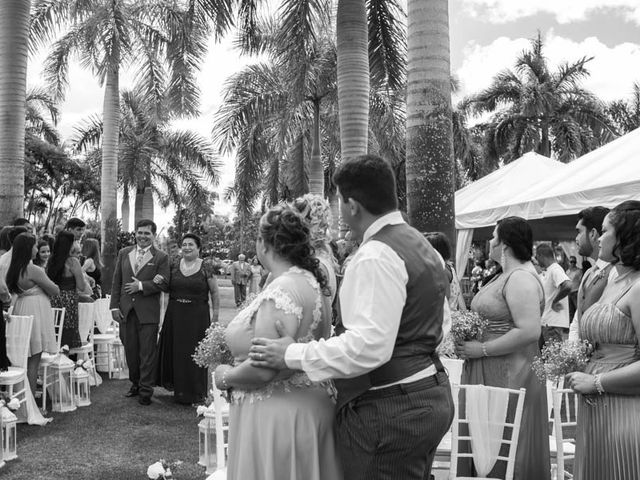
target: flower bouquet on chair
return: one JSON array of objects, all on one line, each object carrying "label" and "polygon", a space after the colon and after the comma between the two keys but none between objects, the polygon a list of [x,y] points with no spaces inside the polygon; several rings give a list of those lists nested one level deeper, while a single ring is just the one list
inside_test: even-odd
[{"label": "flower bouquet on chair", "polygon": [[174,479],[171,468],[174,468],[182,463],[181,461],[172,462],[170,463],[163,459],[162,459],[149,466],[147,470],[147,475],[149,479],[154,480],[167,480]]},{"label": "flower bouquet on chair", "polygon": [[532,367],[539,379],[543,382],[548,380],[556,383],[566,375],[572,372],[580,372],[584,370],[588,362],[593,350],[592,345],[585,340],[581,341],[552,341],[546,344],[543,348],[540,356],[536,356],[532,363]]}]

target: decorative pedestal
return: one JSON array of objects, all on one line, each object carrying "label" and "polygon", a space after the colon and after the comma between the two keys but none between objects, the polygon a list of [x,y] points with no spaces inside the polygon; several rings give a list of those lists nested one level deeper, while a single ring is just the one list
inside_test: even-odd
[{"label": "decorative pedestal", "polygon": [[58,359],[49,366],[53,379],[50,385],[50,397],[52,401],[52,411],[57,412],[67,412],[75,410],[76,406],[73,399],[71,376],[75,366],[74,362],[64,355],[60,355]]},{"label": "decorative pedestal", "polygon": [[202,421],[198,424],[199,432],[199,459],[198,464],[206,467],[206,473],[209,474],[215,470],[217,462],[216,461],[216,440],[215,413],[211,408],[207,408],[203,415],[205,416]]},{"label": "decorative pedestal", "polygon": [[2,419],[1,420],[2,454],[2,461],[8,461],[17,458],[17,431],[16,427],[17,421],[17,417],[12,413],[10,409],[5,406],[2,406],[0,414]]},{"label": "decorative pedestal", "polygon": [[89,375],[87,371],[80,367],[78,367],[73,372],[71,376],[71,381],[73,396],[73,400],[76,406],[82,407],[91,405],[90,396],[90,392]]}]

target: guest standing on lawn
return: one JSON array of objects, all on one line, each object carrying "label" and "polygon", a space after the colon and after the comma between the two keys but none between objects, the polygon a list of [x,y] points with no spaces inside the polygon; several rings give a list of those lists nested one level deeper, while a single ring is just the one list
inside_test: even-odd
[{"label": "guest standing on lawn", "polygon": [[[213,263],[200,258],[201,240],[197,235],[189,233],[182,238],[182,258],[172,262],[169,283],[169,301],[159,341],[159,362],[157,383],[169,390],[174,390],[174,400],[179,403],[190,404],[203,402],[207,394],[207,369],[200,367],[194,363],[192,356],[198,344],[205,336],[206,331],[210,324],[218,321],[219,305],[219,297],[217,280]],[[157,276],[155,282],[166,282],[167,280]],[[211,301],[213,315],[211,318],[209,301]]]},{"label": "guest standing on lawn", "polygon": [[245,254],[238,254],[238,260],[231,265],[230,274],[231,272],[231,281],[234,288],[234,294],[236,306],[240,306],[245,301],[247,286],[251,272],[249,264],[245,260]]},{"label": "guest standing on lawn", "polygon": [[129,397],[138,396],[140,405],[150,405],[155,381],[156,348],[160,311],[160,292],[168,289],[166,282],[157,283],[153,281],[157,274],[166,280],[171,276],[167,254],[155,248],[153,244],[157,229],[156,225],[152,220],[144,219],[136,224],[136,245],[121,249],[117,257],[112,287],[110,306],[114,320],[120,323],[120,337],[125,349],[125,354],[129,370],[129,378],[132,384],[125,396]]},{"label": "guest standing on lawn", "polygon": [[[539,381],[530,366],[535,356],[540,354],[538,343],[541,330],[541,316],[545,303],[542,284],[531,261],[533,245],[532,227],[521,217],[508,217],[498,222],[490,242],[490,257],[502,266],[502,271],[488,283],[484,284],[471,303],[471,309],[489,320],[489,326],[481,341],[474,341],[457,344],[456,353],[465,360],[461,384],[475,384],[514,389],[527,388],[517,451],[514,478],[520,480],[550,480],[550,468],[547,407],[545,385]],[[499,461],[488,476],[498,478],[504,478],[506,465]],[[473,476],[473,466],[470,462],[464,462],[459,471],[462,476]],[[459,411],[464,411],[462,403]]]},{"label": "guest standing on lawn", "polygon": [[585,372],[574,372],[566,376],[568,386],[578,393],[585,395],[579,405],[577,418],[575,476],[576,480],[636,480],[640,475],[640,354],[638,347],[640,340],[640,201],[626,201],[615,207],[603,220],[599,258],[614,265],[618,276],[610,278],[600,298],[582,314],[579,327],[580,338],[588,340],[595,348]]},{"label": "guest standing on lawn", "polygon": [[82,346],[79,330],[78,309],[78,291],[85,291],[87,286],[78,257],[71,255],[75,240],[73,233],[64,230],[58,233],[54,244],[53,251],[47,265],[47,275],[60,288],[60,294],[51,298],[51,303],[54,308],[66,308],[65,319],[63,327],[61,344],[66,345],[70,348],[76,348]]}]

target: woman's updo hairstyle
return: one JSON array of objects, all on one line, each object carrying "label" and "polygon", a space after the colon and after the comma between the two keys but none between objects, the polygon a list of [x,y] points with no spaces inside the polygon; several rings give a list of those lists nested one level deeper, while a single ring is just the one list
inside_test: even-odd
[{"label": "woman's updo hairstyle", "polygon": [[525,219],[517,216],[510,216],[498,221],[497,224],[497,231],[498,239],[506,246],[511,248],[515,258],[523,262],[531,260],[533,253],[533,235],[531,227]]},{"label": "woman's updo hairstyle", "polygon": [[181,240],[181,245],[185,240],[186,239],[192,239],[196,245],[198,249],[201,249],[201,238],[197,235],[193,233],[189,232],[184,235],[183,236]]},{"label": "woman's updo hairstyle", "polygon": [[323,293],[327,294],[328,290],[327,281],[319,265],[319,260],[314,257],[314,250],[310,242],[310,233],[309,228],[300,213],[290,206],[284,205],[278,205],[269,209],[260,221],[259,232],[263,241],[272,247],[277,255],[287,260],[293,265],[309,271],[313,274],[319,283]]},{"label": "woman's updo hairstyle", "polygon": [[613,254],[622,265],[631,267],[635,270],[640,270],[640,201],[629,200],[621,203],[612,209],[608,215],[610,222],[615,229],[616,237],[616,246],[614,247]]}]

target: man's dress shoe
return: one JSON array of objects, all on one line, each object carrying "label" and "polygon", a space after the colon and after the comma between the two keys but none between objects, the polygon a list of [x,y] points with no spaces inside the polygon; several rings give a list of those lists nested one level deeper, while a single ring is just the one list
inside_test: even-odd
[{"label": "man's dress shoe", "polygon": [[133,388],[133,386],[129,391],[125,393],[125,397],[131,397],[136,396],[139,394],[139,390],[137,388]]},{"label": "man's dress shoe", "polygon": [[143,396],[139,397],[138,401],[140,405],[148,406],[149,405],[152,403],[150,397],[141,397]]}]

